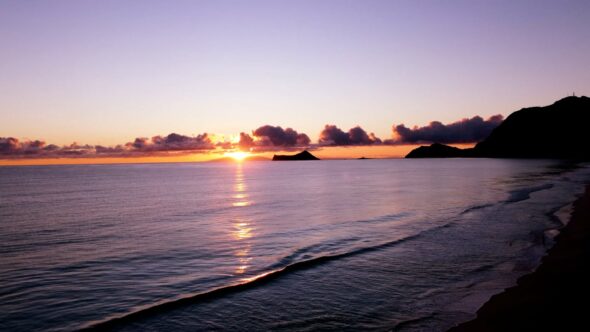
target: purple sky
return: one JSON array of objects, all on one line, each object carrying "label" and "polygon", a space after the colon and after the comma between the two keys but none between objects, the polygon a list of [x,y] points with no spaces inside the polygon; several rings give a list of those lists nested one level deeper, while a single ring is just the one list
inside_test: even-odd
[{"label": "purple sky", "polygon": [[434,119],[447,123],[478,114],[484,118],[500,113],[506,115],[522,107],[548,104],[570,93],[590,95],[590,1],[299,1],[0,1],[0,137],[40,139],[57,144],[82,143],[111,145],[139,137],[176,132],[187,135],[204,133],[229,134],[247,133],[265,124],[294,128],[316,140],[325,123],[348,129],[358,125],[384,139],[391,137],[392,125],[425,125]]}]

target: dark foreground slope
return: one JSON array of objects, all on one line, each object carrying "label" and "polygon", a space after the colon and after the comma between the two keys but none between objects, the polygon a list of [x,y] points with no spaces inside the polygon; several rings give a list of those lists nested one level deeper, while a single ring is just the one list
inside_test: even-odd
[{"label": "dark foreground slope", "polygon": [[533,273],[520,278],[517,286],[508,289],[503,293],[493,296],[477,313],[477,318],[452,329],[453,332],[472,331],[589,331],[590,323],[587,318],[588,313],[587,302],[590,297],[590,185],[586,190],[585,195],[576,202],[570,223],[566,226],[556,238],[556,244],[551,248],[538,269]]},{"label": "dark foreground slope", "polygon": [[434,144],[428,147],[421,147],[410,152],[406,157],[411,158],[471,157],[514,158],[545,158],[590,160],[590,98],[584,96],[580,97],[571,96],[560,100],[549,106],[525,108],[513,113],[486,138],[472,149],[459,150],[443,149],[440,144]]},{"label": "dark foreground slope", "polygon": [[306,150],[301,152],[294,155],[274,155],[272,160],[275,161],[288,161],[307,160],[318,160],[320,159],[316,157],[310,153]]}]

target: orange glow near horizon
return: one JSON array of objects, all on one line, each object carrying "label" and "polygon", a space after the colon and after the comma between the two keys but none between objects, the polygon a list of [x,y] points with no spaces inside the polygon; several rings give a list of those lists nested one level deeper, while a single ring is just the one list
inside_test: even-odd
[{"label": "orange glow near horizon", "polygon": [[246,158],[252,155],[250,154],[252,153],[240,151],[234,151],[232,152],[228,152],[224,153],[224,156],[230,157],[239,162],[243,161]]},{"label": "orange glow near horizon", "polygon": [[99,164],[124,164],[147,163],[171,163],[194,162],[200,162],[209,161],[220,157],[219,156],[207,153],[197,154],[161,156],[131,157],[85,157],[71,158],[28,158],[0,159],[0,166],[22,166],[45,165],[76,165]]},{"label": "orange glow near horizon", "polygon": [[[274,154],[292,154],[298,151],[278,151],[254,153],[249,152],[237,151],[225,152],[218,150],[213,152],[163,156],[129,157],[116,157],[70,158],[35,159],[37,158],[0,159],[0,166],[56,165],[91,164],[116,164],[139,163],[170,163],[193,162],[203,162],[219,160],[222,157],[229,157],[238,162],[246,161],[251,157],[258,157],[270,160]],[[379,159],[390,158],[402,158],[413,149],[425,144],[418,144],[414,145],[390,145],[356,146],[320,147],[308,150],[320,159],[354,159],[363,157]],[[462,148],[472,148],[476,143],[466,143],[464,144],[448,144],[451,146]]]}]

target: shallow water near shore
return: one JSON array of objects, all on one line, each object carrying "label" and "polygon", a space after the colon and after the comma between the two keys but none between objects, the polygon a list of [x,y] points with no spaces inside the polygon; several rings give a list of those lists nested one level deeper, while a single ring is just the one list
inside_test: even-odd
[{"label": "shallow water near shore", "polygon": [[106,323],[105,328],[130,331],[188,329],[197,330],[314,330],[318,329],[441,330],[473,317],[476,310],[492,295],[513,284],[518,276],[533,270],[552,241],[547,230],[561,226],[554,213],[573,201],[590,177],[590,167],[546,160],[447,159],[443,160],[360,160],[276,163],[271,162],[0,167],[0,285],[0,330],[21,331],[64,331]]}]

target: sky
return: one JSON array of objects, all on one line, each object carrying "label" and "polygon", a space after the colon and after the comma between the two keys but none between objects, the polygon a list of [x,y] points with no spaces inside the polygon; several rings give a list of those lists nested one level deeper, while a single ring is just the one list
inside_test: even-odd
[{"label": "sky", "polygon": [[288,127],[307,135],[314,144],[327,123],[346,131],[358,125],[383,140],[391,139],[393,126],[426,126],[434,120],[447,124],[478,115],[485,120],[497,114],[505,116],[523,107],[548,105],[569,94],[590,95],[590,1],[370,1],[324,0],[302,1],[83,1],[12,1],[0,0],[0,137],[42,141],[57,145],[84,144],[110,146],[132,142],[137,138],[176,133],[193,137],[204,133],[236,139],[240,132],[250,133],[265,125]]}]

